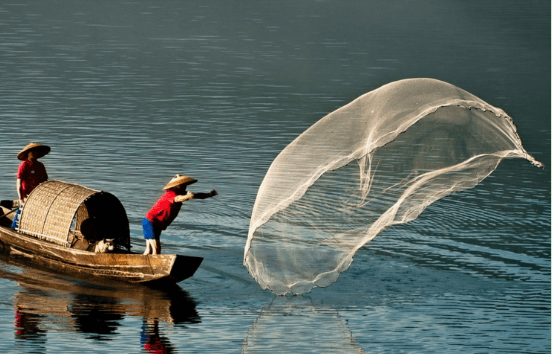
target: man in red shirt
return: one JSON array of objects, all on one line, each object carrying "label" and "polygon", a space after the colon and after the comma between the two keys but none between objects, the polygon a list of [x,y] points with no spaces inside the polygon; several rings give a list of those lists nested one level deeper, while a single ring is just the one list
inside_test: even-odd
[{"label": "man in red shirt", "polygon": [[48,176],[44,165],[40,162],[36,160],[44,156],[50,152],[50,147],[36,143],[32,143],[28,145],[18,153],[17,158],[23,161],[18,167],[16,186],[20,202],[22,204],[32,190],[41,183],[48,180]]},{"label": "man in red shirt", "polygon": [[[30,143],[18,153],[17,158],[23,161],[19,166],[17,174],[16,187],[20,206],[24,203],[27,197],[32,191],[37,186],[41,183],[48,180],[48,176],[45,168],[43,164],[37,160],[50,152],[50,147],[37,143]],[[17,211],[12,224],[12,228],[16,229],[21,209],[17,210]]]},{"label": "man in red shirt", "polygon": [[161,253],[160,234],[164,230],[169,226],[179,213],[183,202],[192,199],[205,199],[219,194],[214,190],[208,193],[194,193],[185,190],[187,186],[198,181],[195,179],[177,174],[164,188],[166,191],[146,214],[142,223],[144,233],[144,237],[146,241],[146,249],[143,255],[150,254],[156,255]]}]

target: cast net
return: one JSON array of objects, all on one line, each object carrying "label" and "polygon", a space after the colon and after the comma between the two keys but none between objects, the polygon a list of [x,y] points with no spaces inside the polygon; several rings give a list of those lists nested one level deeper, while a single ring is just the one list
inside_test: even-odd
[{"label": "cast net", "polygon": [[388,226],[412,221],[430,204],[451,193],[474,187],[496,169],[503,158],[524,158],[540,168],[544,166],[525,151],[512,120],[505,112],[450,84],[432,79],[408,79],[391,83],[368,93],[326,116],[298,137],[279,154],[270,167],[259,189],[251,218],[243,262],[261,287],[280,295],[290,292],[297,294],[308,292],[314,287],[325,287],[336,281],[340,273],[348,269],[356,251]]}]

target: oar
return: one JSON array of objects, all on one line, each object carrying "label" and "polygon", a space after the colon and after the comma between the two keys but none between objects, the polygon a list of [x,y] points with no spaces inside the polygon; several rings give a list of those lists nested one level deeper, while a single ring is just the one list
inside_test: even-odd
[{"label": "oar", "polygon": [[0,202],[0,206],[5,207],[3,208],[11,209],[19,207],[19,200],[1,200]]},{"label": "oar", "polygon": [[18,210],[18,208],[16,208],[14,209],[9,212],[5,214],[0,216],[0,218],[5,217]]},{"label": "oar", "polygon": [[10,209],[11,211],[5,214],[1,215],[0,214],[0,219],[9,215],[18,210],[19,208],[18,203],[19,205],[19,200],[1,200],[0,202],[0,206],[6,209]]}]

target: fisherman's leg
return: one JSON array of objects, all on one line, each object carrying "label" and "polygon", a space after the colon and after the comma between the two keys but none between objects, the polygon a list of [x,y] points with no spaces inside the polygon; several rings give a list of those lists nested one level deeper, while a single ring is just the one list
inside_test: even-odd
[{"label": "fisherman's leg", "polygon": [[160,248],[158,245],[160,245],[160,242],[158,240],[152,239],[153,240],[149,240],[152,246],[152,255],[156,255],[160,253],[161,252],[157,252],[161,249]]},{"label": "fisherman's leg", "polygon": [[161,244],[160,239],[161,233],[161,229],[153,225],[154,237],[154,238],[152,241],[153,254],[161,254]]},{"label": "fisherman's leg", "polygon": [[18,227],[19,223],[19,219],[21,211],[21,209],[18,209],[14,217],[11,227],[12,229],[16,229]]},{"label": "fisherman's leg", "polygon": [[144,238],[146,242],[146,248],[143,254],[145,255],[153,253],[152,252],[152,242],[151,242],[154,238],[155,237],[152,223],[146,218],[144,218],[142,222],[144,237]]},{"label": "fisherman's leg", "polygon": [[145,250],[143,254],[146,255],[151,253],[151,249],[150,240],[146,239],[145,242],[146,240],[146,246]]}]

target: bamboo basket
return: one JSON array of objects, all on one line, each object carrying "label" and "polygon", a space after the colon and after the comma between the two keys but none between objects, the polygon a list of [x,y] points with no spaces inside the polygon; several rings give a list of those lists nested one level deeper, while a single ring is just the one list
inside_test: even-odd
[{"label": "bamboo basket", "polygon": [[115,244],[130,250],[130,235],[128,219],[124,208],[118,199],[112,194],[87,188],[76,184],[54,180],[44,182],[35,188],[29,195],[21,213],[18,231],[53,243],[68,247],[73,247],[78,239],[83,239],[90,243],[103,239],[115,239]]}]

